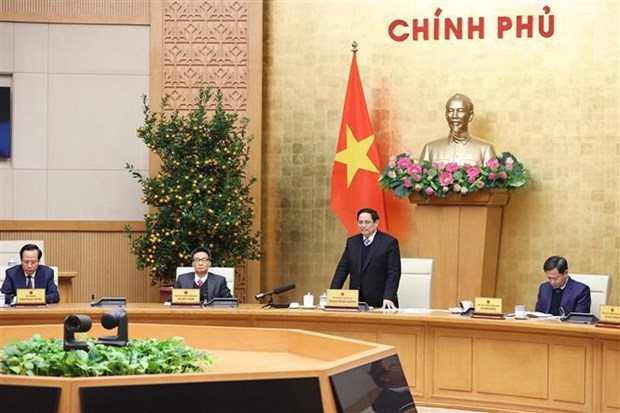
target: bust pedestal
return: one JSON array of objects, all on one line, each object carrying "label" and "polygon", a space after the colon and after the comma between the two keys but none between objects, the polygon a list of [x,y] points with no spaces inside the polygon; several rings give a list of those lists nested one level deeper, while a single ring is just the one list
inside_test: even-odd
[{"label": "bust pedestal", "polygon": [[432,308],[446,308],[457,305],[460,300],[472,300],[477,296],[494,296],[503,210],[510,197],[510,193],[499,190],[475,192],[463,197],[453,194],[445,198],[428,198],[416,193],[410,196],[410,202],[416,206],[415,233],[418,240],[418,256],[422,258],[431,258],[435,261],[432,283],[431,304]]}]

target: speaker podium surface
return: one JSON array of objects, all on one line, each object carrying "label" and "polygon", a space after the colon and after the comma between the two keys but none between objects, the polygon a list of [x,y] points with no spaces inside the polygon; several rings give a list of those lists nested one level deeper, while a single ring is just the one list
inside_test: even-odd
[{"label": "speaker podium surface", "polygon": [[[338,412],[336,396],[330,383],[330,377],[358,368],[394,354],[394,347],[299,330],[141,324],[129,324],[130,338],[167,338],[175,336],[183,337],[187,345],[206,351],[215,357],[214,363],[201,373],[103,377],[97,378],[65,378],[0,375],[0,393],[5,408],[13,395],[24,394],[36,394],[42,404],[47,396],[51,404],[57,399],[58,409],[45,410],[39,402],[33,405],[36,410],[29,410],[23,399],[14,401],[21,412],[36,411],[81,412],[166,411],[216,411],[220,412],[253,411]],[[0,343],[2,347],[15,339],[27,339],[38,333],[43,337],[62,338],[62,325],[0,326]],[[102,327],[94,325],[88,336],[95,337],[107,333]]]}]

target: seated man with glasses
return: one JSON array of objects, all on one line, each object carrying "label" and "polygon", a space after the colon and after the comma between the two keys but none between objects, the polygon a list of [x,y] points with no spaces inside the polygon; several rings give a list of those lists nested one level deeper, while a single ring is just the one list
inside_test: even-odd
[{"label": "seated man with glasses", "polygon": [[176,281],[175,288],[180,288],[187,289],[198,288],[201,290],[200,294],[203,299],[210,300],[217,298],[232,298],[231,292],[227,285],[226,278],[222,276],[208,272],[211,261],[211,251],[205,247],[197,247],[191,252],[192,264],[194,271],[189,273],[179,275]]},{"label": "seated man with glasses", "polygon": [[7,269],[5,279],[0,290],[6,297],[6,302],[9,303],[16,294],[16,289],[26,289],[45,288],[46,302],[49,304],[59,302],[59,295],[57,287],[54,281],[54,273],[51,267],[39,264],[40,260],[42,256],[42,252],[36,244],[26,244],[20,250],[20,255],[21,265],[16,265]]}]

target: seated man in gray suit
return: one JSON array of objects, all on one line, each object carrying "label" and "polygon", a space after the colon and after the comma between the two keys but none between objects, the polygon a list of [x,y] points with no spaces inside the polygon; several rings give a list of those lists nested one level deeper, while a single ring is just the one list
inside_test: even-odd
[{"label": "seated man in gray suit", "polygon": [[205,247],[197,247],[191,253],[194,272],[179,275],[176,281],[175,288],[182,288],[187,289],[198,288],[202,291],[200,293],[202,298],[208,301],[217,298],[232,298],[231,292],[227,286],[226,277],[208,272],[211,262],[211,253],[209,249]]}]

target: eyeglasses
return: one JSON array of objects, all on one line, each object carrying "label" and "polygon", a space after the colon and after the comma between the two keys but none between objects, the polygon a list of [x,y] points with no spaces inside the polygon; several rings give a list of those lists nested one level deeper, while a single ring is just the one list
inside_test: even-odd
[{"label": "eyeglasses", "polygon": [[358,225],[360,226],[371,225],[375,222],[371,221],[358,221]]},{"label": "eyeglasses", "polygon": [[204,262],[208,262],[211,260],[208,258],[197,258],[192,261],[196,263]]},{"label": "eyeglasses", "polygon": [[26,265],[35,265],[40,261],[36,260],[22,260],[22,263]]}]

